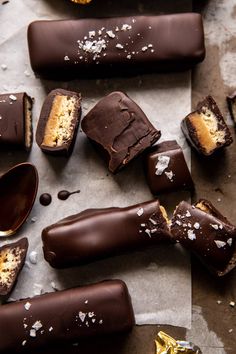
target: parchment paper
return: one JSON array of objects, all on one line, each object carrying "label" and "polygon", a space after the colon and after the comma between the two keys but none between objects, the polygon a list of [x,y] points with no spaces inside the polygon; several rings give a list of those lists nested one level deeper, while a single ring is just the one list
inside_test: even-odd
[{"label": "parchment paper", "polygon": [[[43,259],[41,239],[41,230],[46,226],[62,218],[89,208],[116,206],[125,206],[148,200],[152,198],[144,177],[141,157],[137,159],[115,177],[109,173],[105,165],[88,141],[85,135],[80,130],[73,154],[69,159],[44,155],[35,143],[29,155],[19,152],[0,152],[0,171],[3,172],[18,162],[30,161],[37,166],[40,179],[38,197],[41,193],[50,192],[53,198],[51,205],[44,207],[40,205],[37,199],[29,218],[16,237],[6,240],[9,242],[22,236],[28,236],[30,246],[26,264],[19,278],[17,285],[9,300],[22,298],[57,289],[62,289],[109,278],[119,278],[126,281],[131,295],[138,324],[167,324],[189,328],[191,324],[191,278],[189,257],[182,249],[174,246],[159,246],[150,250],[144,250],[132,254],[119,256],[78,268],[57,271],[51,268]],[[67,18],[72,16],[67,2],[62,2],[58,10],[57,5],[59,1],[51,1],[11,0],[9,4],[0,7],[0,66],[5,63],[7,70],[0,69],[0,92],[16,92],[25,91],[36,99],[33,112],[35,129],[43,99],[51,89],[58,87],[81,91],[83,98],[83,115],[104,95],[114,90],[123,90],[135,101],[139,104],[154,125],[162,131],[162,140],[176,139],[184,149],[189,162],[188,150],[180,129],[180,120],[191,111],[190,73],[159,75],[149,75],[126,79],[118,79],[63,82],[42,81],[34,77],[29,65],[26,37],[27,25],[33,20],[49,18]],[[178,193],[162,197],[162,204],[173,211],[174,206],[186,195]],[[80,189],[82,193],[73,195],[66,201],[58,201],[57,194],[61,189],[75,190]],[[37,264],[32,264],[29,259],[30,251],[36,251],[38,256]],[[182,10],[188,10],[187,2],[181,1]]]}]

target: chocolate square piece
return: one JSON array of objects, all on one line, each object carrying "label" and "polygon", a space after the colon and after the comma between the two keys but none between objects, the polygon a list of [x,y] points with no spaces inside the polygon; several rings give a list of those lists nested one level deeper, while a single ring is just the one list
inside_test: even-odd
[{"label": "chocolate square piece", "polygon": [[203,101],[198,104],[197,110],[191,113],[182,121],[181,125],[183,132],[190,143],[198,152],[204,155],[211,155],[217,150],[223,147],[227,146],[231,144],[233,140],[231,134],[219,109],[215,101],[211,96],[207,96]]},{"label": "chocolate square piece", "polygon": [[228,108],[232,119],[235,124],[236,124],[236,90],[232,95],[228,96],[227,96],[226,100],[227,99]]},{"label": "chocolate square piece", "polygon": [[55,89],[49,93],[44,102],[38,123],[36,134],[36,141],[43,152],[56,155],[68,155],[72,152],[76,137],[81,115],[81,95],[76,92],[67,91],[62,89]]},{"label": "chocolate square piece", "polygon": [[159,139],[161,135],[161,132],[155,129],[139,106],[124,93],[122,92],[113,92],[100,100],[95,106],[84,118],[82,122],[82,128],[88,138],[92,140],[108,162],[109,170],[114,173],[118,172],[122,168],[126,165],[135,157],[149,147]]},{"label": "chocolate square piece", "polygon": [[0,296],[8,295],[11,291],[24,264],[27,251],[28,247],[28,242],[27,238],[23,238],[18,241],[14,243],[4,245],[0,249]]},{"label": "chocolate square piece", "polygon": [[25,93],[15,93],[13,94],[1,94],[0,97],[0,148],[1,146],[20,149],[30,150],[32,143],[32,98]]},{"label": "chocolate square piece", "polygon": [[145,158],[145,171],[147,179],[148,184],[152,193],[155,195],[159,193],[173,191],[179,189],[193,189],[194,185],[181,148],[176,141],[166,141],[152,147],[147,154]]},{"label": "chocolate square piece", "polygon": [[198,256],[208,267],[212,272],[219,276],[223,276],[236,266],[236,227],[229,222],[208,200],[201,200],[193,206],[184,201],[179,204],[176,209],[172,219],[171,232],[175,240]]}]

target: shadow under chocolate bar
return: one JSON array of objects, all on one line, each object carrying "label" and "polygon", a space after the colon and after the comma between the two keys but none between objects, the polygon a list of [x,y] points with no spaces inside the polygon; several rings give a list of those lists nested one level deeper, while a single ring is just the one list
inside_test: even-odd
[{"label": "shadow under chocolate bar", "polygon": [[193,13],[178,14],[155,16],[140,16],[111,18],[45,21],[37,21],[30,24],[28,30],[28,38],[29,54],[32,68],[38,76],[57,79],[68,78],[87,78],[132,75],[154,72],[179,71],[189,69],[204,59],[205,55],[204,35],[202,19],[201,15]]}]

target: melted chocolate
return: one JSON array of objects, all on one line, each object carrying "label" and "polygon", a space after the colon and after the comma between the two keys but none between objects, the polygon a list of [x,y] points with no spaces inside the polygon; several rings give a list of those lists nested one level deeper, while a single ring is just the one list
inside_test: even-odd
[{"label": "melted chocolate", "polygon": [[0,236],[9,236],[16,232],[25,221],[29,214],[33,206],[36,197],[38,186],[38,174],[35,166],[29,163],[23,163],[13,167],[3,175],[0,177]]},{"label": "melted chocolate", "polygon": [[43,193],[42,195],[41,193],[39,200],[41,205],[46,206],[50,205],[50,204],[52,200],[52,198],[50,194],[48,193]]},{"label": "melted chocolate", "polygon": [[204,59],[205,52],[203,26],[201,15],[194,13],[185,13],[159,16],[139,16],[108,18],[94,18],[74,20],[54,21],[38,21],[31,23],[28,29],[28,42],[31,65],[36,74],[48,78],[56,79],[82,77],[100,77],[116,75],[133,75],[150,72],[158,72],[189,69]]},{"label": "melted chocolate", "polygon": [[0,306],[0,353],[16,353],[27,352],[31,353],[37,348],[42,348],[50,345],[76,341],[84,337],[89,337],[101,335],[106,335],[117,332],[125,332],[131,330],[134,323],[134,315],[128,291],[125,283],[119,280],[112,280],[73,289],[51,293],[31,298]]},{"label": "melted chocolate", "polygon": [[113,255],[131,251],[145,247],[155,245],[161,242],[170,242],[171,238],[166,220],[162,213],[158,199],[124,208],[89,209],[75,215],[70,216],[44,229],[42,234],[44,257],[54,268],[62,268],[84,264]]},{"label": "melted chocolate", "polygon": [[74,191],[75,192],[70,192],[66,190],[61,190],[63,191],[59,191],[57,197],[58,195],[58,199],[63,200],[67,200],[70,196],[71,195],[76,193],[80,193],[80,190]]}]

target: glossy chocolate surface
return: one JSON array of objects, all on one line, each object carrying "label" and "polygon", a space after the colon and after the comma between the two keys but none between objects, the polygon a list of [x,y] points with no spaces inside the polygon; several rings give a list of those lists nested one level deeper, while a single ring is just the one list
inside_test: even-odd
[{"label": "glossy chocolate surface", "polygon": [[31,117],[32,99],[25,93],[11,93],[7,94],[1,94],[0,97],[0,148],[5,147],[10,148],[29,150],[32,144],[32,128]]},{"label": "glossy chocolate surface", "polygon": [[38,186],[38,174],[35,166],[29,163],[23,163],[13,167],[0,177],[0,236],[9,236],[15,233],[25,221],[29,214],[33,206],[37,192]]},{"label": "glossy chocolate surface", "polygon": [[82,121],[81,127],[89,139],[94,143],[96,148],[100,151],[103,157],[107,160],[109,169],[111,172],[115,173],[126,165],[135,157],[158,140],[161,135],[160,131],[155,129],[139,106],[125,94],[117,91],[111,93],[100,100],[90,112],[86,115]]},{"label": "glossy chocolate surface", "polygon": [[[81,97],[80,93],[65,90],[61,89],[55,89],[50,92],[46,98],[43,104],[38,122],[36,133],[36,141],[39,146],[43,152],[50,154],[57,155],[68,155],[72,152],[76,137],[81,115]],[[69,99],[74,98],[75,102],[73,105],[73,112],[71,112],[71,107],[68,108],[66,107],[63,108],[63,114],[64,114],[62,123],[63,127],[60,134],[64,133],[66,138],[64,143],[57,145],[57,131],[51,132],[51,134],[54,140],[52,142],[54,146],[45,145],[44,141],[45,133],[47,124],[53,108],[54,103],[57,97],[61,97],[59,96],[63,96]],[[57,113],[56,108],[53,114],[57,115],[57,119],[60,119],[60,106]],[[65,122],[68,118],[72,120],[70,126],[66,128]]]},{"label": "glossy chocolate surface", "polygon": [[[196,111],[191,113],[186,117],[182,120],[181,125],[182,130],[190,144],[201,154],[206,155],[210,155],[219,149],[226,146],[230,145],[233,141],[230,131],[220,111],[220,110],[212,96],[207,96],[204,100],[198,103]],[[202,113],[210,118],[212,112],[218,122],[216,122],[217,126],[216,133],[224,133],[224,137],[221,142],[219,141],[211,152],[207,152],[205,143],[206,141],[206,136],[204,139],[204,132],[200,133],[200,136],[196,131],[196,129],[189,119],[195,112],[198,114]],[[215,128],[211,125],[209,125],[209,130],[211,133],[212,127],[215,131]]]},{"label": "glossy chocolate surface", "polygon": [[23,238],[13,243],[10,243],[0,247],[0,296],[4,296],[9,295],[11,291],[17,280],[17,278],[24,264],[26,255],[28,248],[28,242],[27,238]]},{"label": "glossy chocolate surface", "polygon": [[36,74],[48,78],[76,78],[101,77],[129,75],[151,72],[173,71],[189,69],[204,59],[205,52],[203,26],[201,15],[194,13],[185,13],[172,15],[154,16],[138,16],[111,18],[69,20],[59,21],[37,21],[30,24],[28,30],[28,42],[31,65]]},{"label": "glossy chocolate surface", "polygon": [[124,208],[119,208],[115,207],[103,209],[92,209],[86,210],[78,214],[70,216],[44,229],[42,235],[44,256],[51,266],[58,268],[63,268],[87,263],[110,256],[158,244],[165,241],[170,242],[171,238],[166,220],[161,211],[158,199]]},{"label": "glossy chocolate surface", "polygon": [[174,191],[178,189],[193,189],[193,183],[191,175],[188,168],[181,148],[176,141],[165,141],[152,147],[147,153],[145,157],[145,172],[147,179],[148,184],[152,193],[155,195],[159,193],[166,192]]},{"label": "glossy chocolate surface", "polygon": [[134,323],[134,318],[133,311],[128,291],[125,283],[119,280],[112,280],[82,287],[43,295],[0,306],[0,353],[13,353],[30,352],[34,349],[43,347],[47,345],[69,342],[73,343],[83,337],[89,337],[118,332],[123,332],[131,330]]},{"label": "glossy chocolate surface", "polygon": [[[217,211],[209,201],[202,200],[194,206],[193,206],[184,201],[179,204],[176,209],[172,219],[171,232],[175,240],[198,256],[209,268],[213,272],[219,276],[222,276],[232,269],[236,264],[236,227],[231,224],[224,216]],[[201,210],[199,207],[200,204]]]}]

